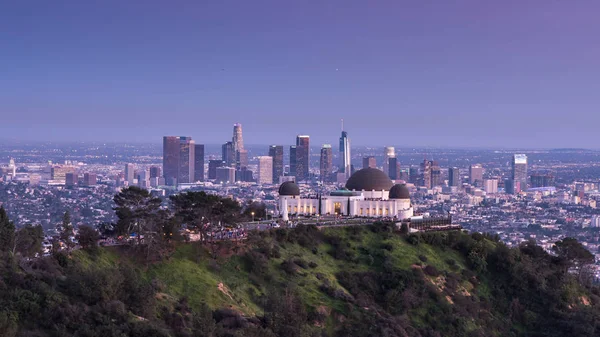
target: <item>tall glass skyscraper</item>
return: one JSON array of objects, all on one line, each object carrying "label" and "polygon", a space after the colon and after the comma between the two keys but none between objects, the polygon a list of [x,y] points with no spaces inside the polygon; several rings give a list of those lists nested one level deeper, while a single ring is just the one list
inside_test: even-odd
[{"label": "tall glass skyscraper", "polygon": [[205,174],[204,173],[205,164],[204,159],[204,151],[205,149],[203,144],[196,144],[195,146],[195,150],[194,157],[195,155],[194,174],[194,181],[204,181]]},{"label": "tall glass skyscraper", "polygon": [[278,183],[280,177],[284,175],[283,154],[283,146],[279,145],[271,145],[269,148],[269,156],[273,158],[273,183]]},{"label": "tall glass skyscraper", "polygon": [[298,181],[306,180],[309,178],[310,150],[310,139],[308,135],[298,135],[296,141],[296,176]]},{"label": "tall glass skyscraper", "polygon": [[387,173],[388,171],[389,173],[389,159],[391,158],[395,158],[396,156],[395,152],[395,148],[391,146],[389,146],[384,148],[383,165],[383,171]]},{"label": "tall glass skyscraper", "polygon": [[347,132],[343,130],[343,119],[342,121],[342,129],[341,136],[339,140],[339,144],[340,162],[339,172],[344,173],[347,180],[352,173],[351,170],[351,161],[350,140]]},{"label": "tall glass skyscraper", "polygon": [[519,186],[521,192],[527,190],[527,180],[528,176],[527,171],[528,171],[527,156],[524,154],[514,154],[512,160],[512,178],[514,185],[514,189],[516,193],[517,187],[517,182]]},{"label": "tall glass skyscraper", "polygon": [[324,144],[320,152],[320,182],[329,182],[329,178],[332,173],[332,148],[330,144]]},{"label": "tall glass skyscraper", "polygon": [[190,183],[194,181],[195,167],[195,143],[190,137],[164,136],[163,141],[163,172],[165,180],[168,185],[175,185],[181,183]]},{"label": "tall glass skyscraper", "polygon": [[448,169],[448,179],[449,177],[448,184],[450,186],[460,186],[461,182],[460,177],[460,173],[459,168],[455,167],[452,167]]}]

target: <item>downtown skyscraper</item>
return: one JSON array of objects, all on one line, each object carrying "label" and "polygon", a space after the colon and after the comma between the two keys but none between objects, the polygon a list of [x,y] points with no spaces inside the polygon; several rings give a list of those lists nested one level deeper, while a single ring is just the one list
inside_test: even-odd
[{"label": "downtown skyscraper", "polygon": [[340,161],[339,172],[344,173],[347,180],[352,173],[351,166],[351,161],[350,140],[347,132],[343,130],[343,119],[342,121],[342,127],[341,136],[339,140],[339,145]]},{"label": "downtown skyscraper", "polygon": [[296,139],[295,158],[296,156],[296,167],[295,172],[297,181],[309,180],[310,149],[310,137],[307,135],[298,135]]},{"label": "downtown skyscraper", "polygon": [[321,149],[320,154],[320,182],[330,182],[330,177],[332,173],[332,167],[333,163],[332,158],[332,148],[330,144],[324,144]]},{"label": "downtown skyscraper", "polygon": [[269,148],[269,156],[272,157],[273,163],[273,183],[278,183],[280,178],[284,175],[283,152],[283,146],[279,145],[271,145]]},{"label": "downtown skyscraper", "polygon": [[512,160],[512,172],[511,176],[513,183],[513,193],[517,191],[527,191],[528,170],[527,155],[523,154],[514,154]]},{"label": "downtown skyscraper", "polygon": [[195,168],[195,142],[189,137],[165,136],[163,139],[163,172],[166,184],[169,185],[175,185],[183,183],[190,183],[194,182]]},{"label": "downtown skyscraper", "polygon": [[389,171],[389,160],[390,158],[394,158],[396,157],[395,148],[391,146],[389,146],[384,148],[383,161],[383,171],[386,173],[390,172]]}]

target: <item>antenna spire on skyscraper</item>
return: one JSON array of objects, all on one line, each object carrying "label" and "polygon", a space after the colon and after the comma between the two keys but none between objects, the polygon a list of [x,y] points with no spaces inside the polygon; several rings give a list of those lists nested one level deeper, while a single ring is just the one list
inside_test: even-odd
[{"label": "antenna spire on skyscraper", "polygon": [[341,119],[341,131],[344,131],[344,121],[345,120]]}]

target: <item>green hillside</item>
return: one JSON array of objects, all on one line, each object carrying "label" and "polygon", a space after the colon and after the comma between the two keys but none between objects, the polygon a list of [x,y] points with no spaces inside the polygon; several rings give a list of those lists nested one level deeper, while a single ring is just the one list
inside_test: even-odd
[{"label": "green hillside", "polygon": [[371,226],[323,229],[308,226],[255,233],[245,242],[227,242],[205,247],[197,243],[177,244],[169,256],[161,261],[148,263],[132,248],[118,247],[61,254],[28,262],[8,257],[2,260],[0,285],[0,336],[537,336],[592,336],[600,334],[600,291],[593,285],[582,285],[582,273],[566,272],[579,261],[571,246],[568,253],[552,257],[531,242],[513,250],[487,236],[454,232],[430,233],[405,236],[393,231],[393,225],[378,224]]}]

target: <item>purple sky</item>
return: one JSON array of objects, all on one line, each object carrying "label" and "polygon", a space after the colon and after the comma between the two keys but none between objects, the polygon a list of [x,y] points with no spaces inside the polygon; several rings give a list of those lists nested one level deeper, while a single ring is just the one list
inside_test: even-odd
[{"label": "purple sky", "polygon": [[313,144],[337,142],[341,117],[354,144],[366,145],[532,147],[596,147],[600,127],[600,1],[400,1],[310,1],[255,0],[181,1],[0,1],[0,139],[149,141],[160,142],[163,135],[190,135],[198,142],[220,143],[231,137],[233,122],[243,122],[246,144],[294,143],[296,134],[310,134]]}]

